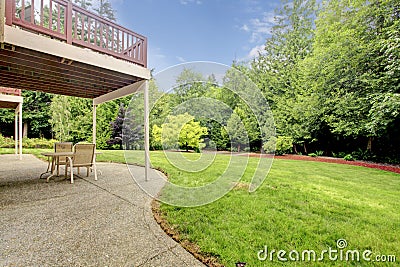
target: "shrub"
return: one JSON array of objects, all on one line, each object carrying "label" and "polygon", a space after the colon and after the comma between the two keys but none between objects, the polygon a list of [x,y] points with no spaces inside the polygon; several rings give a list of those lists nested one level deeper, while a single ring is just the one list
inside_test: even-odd
[{"label": "shrub", "polygon": [[324,153],[324,151],[315,151],[317,152],[308,154],[308,156],[313,157],[318,157],[323,155]]},{"label": "shrub", "polygon": [[6,137],[4,137],[4,136],[0,134],[0,148],[13,148],[15,146],[15,142],[14,139]]},{"label": "shrub", "polygon": [[283,154],[292,152],[293,144],[294,141],[292,137],[280,136],[278,136],[276,145],[276,149],[279,153]]},{"label": "shrub", "polygon": [[332,153],[333,157],[338,158],[344,158],[347,154],[344,152],[333,153],[335,152]]},{"label": "shrub", "polygon": [[237,147],[231,146],[233,147],[228,148],[228,151],[233,152],[238,152],[238,151]]},{"label": "shrub", "polygon": [[376,157],[371,151],[367,150],[362,150],[360,147],[358,150],[351,153],[351,155],[355,158],[362,160],[371,160],[375,161],[376,159]]},{"label": "shrub", "polygon": [[277,138],[274,136],[273,136],[264,144],[263,145],[263,149],[264,149],[266,153],[274,153],[276,149]]},{"label": "shrub", "polygon": [[393,164],[400,164],[400,159],[398,158],[385,157],[381,159],[381,161],[386,163]]},{"label": "shrub", "polygon": [[23,148],[52,148],[54,147],[54,143],[59,142],[55,140],[49,140],[42,138],[24,138],[23,141]]},{"label": "shrub", "polygon": [[263,148],[267,153],[271,153],[275,152],[276,155],[282,155],[291,152],[291,150],[293,146],[293,138],[285,136],[281,136],[275,137],[274,136],[270,138],[268,142],[264,144]]},{"label": "shrub", "polygon": [[355,160],[351,154],[348,154],[344,156],[344,160],[349,161],[354,161]]},{"label": "shrub", "polygon": [[[55,143],[59,141],[55,140],[49,140],[42,138],[23,138],[22,143],[23,148],[53,148]],[[11,138],[5,137],[0,134],[0,148],[14,148],[15,146],[15,140]]]}]

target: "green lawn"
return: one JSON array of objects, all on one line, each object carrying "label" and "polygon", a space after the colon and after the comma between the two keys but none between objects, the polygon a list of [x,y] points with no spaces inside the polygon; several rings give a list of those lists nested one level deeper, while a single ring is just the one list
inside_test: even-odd
[{"label": "green lawn", "polygon": [[[161,204],[161,210],[168,221],[180,234],[181,239],[192,241],[200,247],[202,253],[217,257],[224,266],[234,266],[237,261],[247,262],[247,266],[283,266],[277,259],[277,251],[273,256],[275,261],[260,261],[256,255],[268,245],[268,250],[284,250],[288,253],[294,249],[301,254],[303,250],[314,250],[318,259],[324,250],[337,249],[336,241],[344,238],[349,246],[343,250],[343,260],[348,250],[358,250],[361,254],[366,250],[372,250],[371,261],[378,255],[397,255],[397,265],[400,259],[400,175],[383,171],[347,165],[302,161],[275,160],[270,173],[262,186],[254,193],[250,193],[244,188],[233,190],[224,197],[208,205],[194,208],[181,208]],[[173,183],[191,186],[207,183],[222,173],[230,157],[218,154],[211,167],[200,172],[185,172],[176,168],[168,162],[161,152],[152,152],[151,156],[152,164],[165,170]],[[311,262],[307,261],[291,262],[287,253],[288,265],[295,266],[394,266],[394,263],[369,263],[361,259],[361,262],[329,261],[329,254],[324,254],[324,262]],[[104,151],[98,157],[98,161],[124,162],[123,151]],[[249,182],[251,178],[251,171],[256,165],[256,159],[251,157],[242,182]],[[138,164],[143,164],[143,153],[138,153],[136,158]],[[185,154],[186,158],[195,160],[200,156],[195,154]],[[40,154],[41,150],[25,150],[29,153]],[[0,148],[0,154],[5,151]]]},{"label": "green lawn", "polygon": [[[254,193],[248,193],[245,188],[232,191],[221,199],[208,205],[196,208],[179,208],[161,204],[161,209],[169,222],[181,234],[181,238],[196,243],[205,254],[216,256],[225,266],[233,266],[237,261],[247,262],[249,266],[282,266],[275,254],[274,261],[260,261],[256,255],[268,245],[269,250],[284,250],[288,253],[294,249],[300,253],[304,250],[315,250],[318,259],[323,250],[337,249],[336,240],[345,239],[349,245],[343,252],[356,249],[361,251],[372,250],[374,258],[377,254],[400,256],[400,175],[392,173],[360,167],[325,163],[281,160],[275,160],[269,175],[261,188]],[[169,173],[174,173],[170,179],[175,183],[189,180],[209,179],[208,175],[221,173],[221,166],[196,174],[178,172],[165,162],[157,162]],[[337,261],[330,261],[326,254],[323,262],[290,262],[296,266],[363,266],[368,265],[366,261],[348,263]],[[256,163],[256,159],[250,159],[248,169],[252,169]],[[243,179],[246,182],[251,181],[248,170]],[[221,161],[227,160],[227,156],[218,156],[217,159]],[[393,263],[382,264],[378,266],[393,266]]]}]

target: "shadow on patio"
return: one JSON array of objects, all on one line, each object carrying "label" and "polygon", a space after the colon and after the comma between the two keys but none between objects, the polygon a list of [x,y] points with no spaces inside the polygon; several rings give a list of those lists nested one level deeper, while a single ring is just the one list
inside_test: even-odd
[{"label": "shadow on patio", "polygon": [[[163,232],[153,218],[150,205],[152,199],[143,192],[135,183],[124,164],[101,163],[97,165],[103,174],[99,178],[96,183],[93,176],[82,179],[76,179],[75,184],[70,184],[68,179],[58,178],[49,182],[37,178],[46,168],[46,163],[30,155],[24,155],[22,161],[17,160],[15,155],[0,155],[0,225],[0,266],[204,266]],[[139,172],[144,169],[137,167]],[[152,170],[151,175],[155,175]]]}]

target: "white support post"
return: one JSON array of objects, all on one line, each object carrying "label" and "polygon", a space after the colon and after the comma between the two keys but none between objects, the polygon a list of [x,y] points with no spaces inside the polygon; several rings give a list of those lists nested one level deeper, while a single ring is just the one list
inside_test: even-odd
[{"label": "white support post", "polygon": [[96,129],[97,125],[97,121],[96,117],[97,115],[97,104],[96,106],[93,102],[93,143],[96,144],[96,136],[97,132]]},{"label": "white support post", "polygon": [[22,140],[23,136],[22,119],[22,103],[19,103],[18,108],[19,106],[19,134],[18,132],[19,136],[19,157],[21,161],[22,159]]},{"label": "white support post", "polygon": [[18,153],[18,125],[19,125],[18,122],[19,116],[18,118],[19,109],[19,105],[15,110],[15,129],[14,133],[15,145],[15,154],[17,157]]},{"label": "white support post", "polygon": [[3,43],[4,41],[4,35],[5,17],[5,0],[0,0],[0,43]]},{"label": "white support post", "polygon": [[[95,153],[97,149],[96,143],[97,127],[97,106],[94,102],[94,99],[93,102],[93,144],[95,144]],[[99,180],[98,179],[97,175],[96,162],[96,154],[94,154],[93,157],[93,163],[94,161],[93,169],[94,167],[95,181]]]},{"label": "white support post", "polygon": [[149,82],[147,81],[145,82],[144,95],[144,119],[145,139],[145,181],[149,181],[148,177],[150,168],[150,156],[149,143],[150,145],[149,138]]}]

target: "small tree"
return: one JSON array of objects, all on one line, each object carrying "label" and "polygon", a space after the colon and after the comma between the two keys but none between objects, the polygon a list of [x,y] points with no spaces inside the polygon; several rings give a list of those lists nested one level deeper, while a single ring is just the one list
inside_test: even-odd
[{"label": "small tree", "polygon": [[158,125],[153,125],[151,135],[150,143],[151,147],[155,150],[156,149],[161,149],[162,147],[162,128],[157,126]]},{"label": "small tree", "polygon": [[120,107],[119,108],[118,114],[116,118],[113,122],[109,123],[111,124],[112,132],[110,140],[107,141],[107,144],[111,146],[117,145],[121,150],[122,148],[122,132],[125,116],[125,109],[123,104],[121,103]]},{"label": "small tree", "polygon": [[275,155],[282,155],[288,153],[290,153],[292,149],[294,140],[290,137],[282,136],[277,136],[279,137],[272,136],[264,145],[263,147],[266,153],[275,153]]},{"label": "small tree", "polygon": [[236,113],[232,113],[232,114],[227,123],[226,129],[230,137],[231,141],[232,144],[237,146],[237,151],[240,152],[242,145],[244,145],[248,143],[248,137],[247,132],[240,118]]},{"label": "small tree", "polygon": [[174,116],[172,115],[168,116],[168,122],[162,125],[162,131],[159,131],[158,127],[153,127],[153,136],[154,140],[161,140],[162,145],[167,148],[177,148],[181,147],[186,149],[187,152],[191,148],[197,150],[201,149],[205,146],[204,141],[202,137],[207,134],[207,128],[200,125],[200,122],[196,122],[193,117],[187,113]]}]

